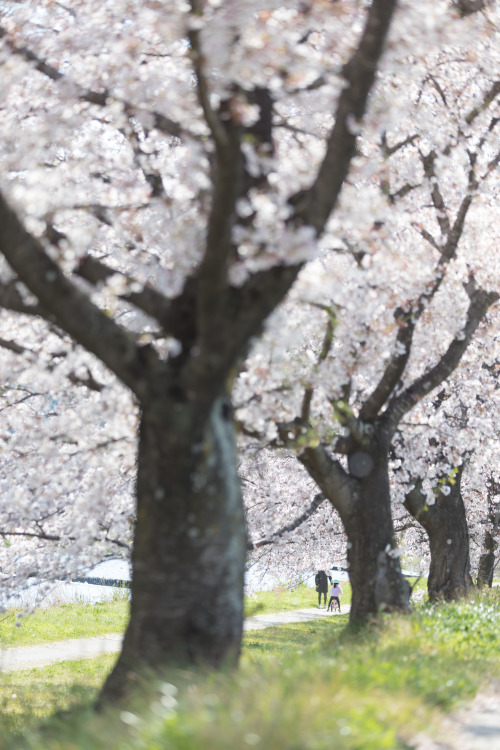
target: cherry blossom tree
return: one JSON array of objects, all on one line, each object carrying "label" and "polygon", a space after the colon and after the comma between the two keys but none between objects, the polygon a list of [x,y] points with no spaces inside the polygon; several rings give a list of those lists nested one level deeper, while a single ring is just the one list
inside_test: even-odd
[{"label": "cherry blossom tree", "polygon": [[74,347],[52,326],[50,330],[42,320],[34,318],[29,325],[4,311],[0,319],[2,330],[0,361],[1,382],[0,407],[2,414],[2,455],[0,461],[0,478],[3,502],[0,507],[0,561],[2,598],[18,592],[26,584],[47,580],[47,587],[36,588],[40,594],[49,589],[50,581],[76,575],[107,556],[130,555],[133,509],[132,486],[135,469],[135,433],[137,421],[136,411],[126,390],[119,387],[98,363]]},{"label": "cherry blossom tree", "polygon": [[[406,609],[408,593],[401,576],[391,513],[391,472],[399,468],[401,484],[393,482],[392,498],[400,501],[421,476],[429,504],[435,499],[433,483],[424,474],[432,468],[436,453],[426,450],[425,442],[393,459],[394,446],[428,405],[428,395],[452,375],[474,340],[478,326],[491,347],[498,325],[499,256],[495,232],[487,233],[484,228],[497,226],[498,206],[495,177],[500,155],[498,144],[499,82],[488,72],[498,70],[498,53],[492,34],[499,16],[470,15],[445,29],[450,35],[440,46],[413,60],[411,83],[404,79],[405,90],[388,129],[380,133],[376,89],[370,112],[375,130],[370,139],[369,122],[360,138],[356,166],[344,190],[339,207],[323,239],[323,257],[305,269],[281,311],[274,315],[268,334],[239,380],[255,383],[254,369],[267,374],[259,404],[253,402],[240,411],[241,420],[255,424],[262,413],[278,424],[277,444],[296,449],[298,458],[341,516],[349,541],[348,555],[353,595],[351,618],[358,619],[383,609]],[[469,45],[459,38],[466,24],[470,34],[484,33],[484,58],[469,54]],[[378,91],[401,84],[399,73],[380,80]],[[480,368],[485,348],[477,354],[469,376]],[[284,343],[285,318],[294,334]],[[457,456],[449,465],[447,474],[460,464]],[[285,401],[279,395],[285,387],[289,392]],[[430,437],[428,428],[423,426],[424,439]],[[483,409],[472,403],[477,416]],[[457,446],[449,445],[450,458]],[[323,272],[323,286],[317,282]]]},{"label": "cherry blossom tree", "polygon": [[292,453],[278,450],[264,450],[254,441],[249,441],[245,449],[240,442],[240,474],[243,484],[249,540],[248,545],[248,593],[262,584],[281,583],[291,587],[303,582],[311,584],[318,569],[328,570],[334,561],[344,561],[346,538],[341,521],[322,493],[318,493],[314,483]]},{"label": "cherry blossom tree", "polygon": [[[420,453],[420,469],[413,487],[404,500],[405,506],[424,526],[429,536],[431,555],[428,589],[430,600],[455,598],[465,593],[472,584],[470,559],[469,536],[483,544],[485,525],[488,530],[495,520],[491,517],[491,483],[498,460],[500,445],[498,438],[498,389],[494,371],[496,332],[483,327],[447,386],[442,389],[428,406],[427,415],[421,410],[407,427],[407,439],[413,444],[407,447],[416,459],[419,452],[417,442],[424,446]],[[398,450],[398,455],[404,455],[404,451]],[[421,491],[425,482],[427,491]]]},{"label": "cherry blossom tree", "polygon": [[[200,662],[215,666],[237,659],[241,641],[243,576],[247,542],[236,460],[230,390],[238,366],[267,316],[286,294],[304,263],[312,257],[348,173],[394,8],[395,0],[376,0],[367,7],[353,0],[344,3],[210,2],[133,3],[31,2],[2,2],[2,94],[6,101],[1,120],[2,195],[0,199],[0,248],[6,262],[2,267],[2,305],[24,316],[39,315],[100,361],[132,395],[139,414],[131,615],[121,655],[103,690],[106,699],[116,699],[127,690],[127,677],[138,667]],[[300,110],[317,120],[321,141],[295,129],[292,114]],[[404,55],[405,10],[393,44],[393,56]],[[203,579],[204,607],[200,607],[200,575]]]},{"label": "cherry blossom tree", "polygon": [[500,487],[498,482],[491,475],[488,484],[488,509],[487,524],[484,533],[484,539],[478,566],[477,581],[477,587],[481,588],[486,585],[492,588],[494,570],[497,559],[498,541],[500,534]]}]

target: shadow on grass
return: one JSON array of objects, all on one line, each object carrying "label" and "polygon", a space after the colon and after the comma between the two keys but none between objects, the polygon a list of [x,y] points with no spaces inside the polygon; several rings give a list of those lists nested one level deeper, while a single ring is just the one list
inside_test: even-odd
[{"label": "shadow on grass", "polygon": [[250,631],[246,633],[243,642],[243,658],[256,654],[262,655],[268,653],[272,657],[289,655],[296,649],[306,649],[310,652],[324,648],[326,643],[330,644],[332,640],[339,641],[341,635],[348,622],[348,615],[346,614],[323,620],[318,620],[270,627],[257,631]]}]

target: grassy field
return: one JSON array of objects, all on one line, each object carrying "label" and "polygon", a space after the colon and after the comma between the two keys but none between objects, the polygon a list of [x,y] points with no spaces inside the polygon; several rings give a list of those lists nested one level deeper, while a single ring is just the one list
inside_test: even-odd
[{"label": "grassy field", "polygon": [[[251,747],[288,750],[374,750],[405,747],[413,734],[432,727],[442,714],[469,700],[486,681],[500,677],[500,598],[489,592],[472,600],[440,607],[420,606],[411,617],[389,617],[356,633],[347,628],[347,615],[246,633],[241,666],[236,674],[201,675],[189,672],[169,673],[159,692],[148,700],[144,691],[136,707],[113,716],[95,715],[90,706],[115,657],[111,656],[0,675],[0,748],[36,750],[101,750],[154,750],[166,747],[176,750],[201,750],[207,747],[236,750]],[[271,604],[303,606],[300,598],[308,593],[276,592]],[[118,631],[123,624],[122,602],[111,603],[106,626]],[[79,707],[69,716],[50,718],[52,712]],[[93,618],[84,606],[80,622]],[[59,607],[51,619],[59,619]],[[115,606],[116,621],[111,628]],[[35,729],[42,721],[43,730]]]},{"label": "grassy field", "polygon": [[[0,674],[0,747],[11,746],[17,747],[19,735],[36,726],[56,711],[62,711],[81,706],[89,706],[95,698],[98,690],[116,659],[116,654],[107,654],[95,659],[77,661],[59,662],[48,667],[25,670]],[[41,750],[44,746],[41,742],[38,746]]]},{"label": "grassy field", "polygon": [[81,603],[68,603],[36,611],[22,617],[22,612],[13,610],[0,616],[0,648],[31,645],[40,643],[73,638],[98,636],[106,633],[121,632],[125,629],[128,617],[129,606],[128,595],[117,593],[113,600],[107,602],[87,604]]}]

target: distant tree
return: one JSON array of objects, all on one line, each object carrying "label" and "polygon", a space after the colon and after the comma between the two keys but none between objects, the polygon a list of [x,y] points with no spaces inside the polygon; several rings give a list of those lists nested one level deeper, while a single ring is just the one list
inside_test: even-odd
[{"label": "distant tree", "polygon": [[[428,591],[430,600],[454,599],[466,593],[472,585],[471,573],[478,562],[474,547],[484,543],[484,528],[491,528],[491,482],[496,474],[500,447],[497,425],[499,417],[498,408],[497,386],[490,360],[495,359],[495,331],[483,327],[452,378],[430,403],[407,425],[406,436],[408,442],[406,449],[398,446],[398,454],[413,453],[415,476],[411,482],[412,488],[404,498],[404,506],[424,526],[430,542],[430,569],[428,581]],[[419,440],[422,448],[418,457],[417,444]],[[426,423],[426,435],[421,429]]]},{"label": "distant tree", "polygon": [[497,553],[499,545],[498,540],[500,533],[500,484],[491,476],[488,485],[488,514],[481,553],[479,560],[476,583],[478,588],[487,586],[491,589],[493,582],[494,569],[498,558]]},{"label": "distant tree", "polygon": [[[129,395],[102,366],[41,320],[33,318],[29,324],[18,316],[2,311],[0,323],[4,337],[0,338],[0,410],[2,417],[0,468],[0,575],[2,599],[20,591],[25,584],[37,584],[36,591],[45,596],[55,579],[77,575],[105,557],[129,556],[132,539],[133,503],[133,482],[135,471],[135,435],[137,413]],[[48,584],[39,589],[40,579]],[[35,601],[31,593],[27,601]]]}]

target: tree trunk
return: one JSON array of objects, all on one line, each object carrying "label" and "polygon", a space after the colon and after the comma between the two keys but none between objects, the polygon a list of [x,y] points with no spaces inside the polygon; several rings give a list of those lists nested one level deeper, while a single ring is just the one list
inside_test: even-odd
[{"label": "tree trunk", "polygon": [[486,530],[485,536],[483,548],[484,548],[479,560],[477,579],[477,587],[481,588],[485,586],[492,588],[495,563],[495,553],[498,547],[498,544],[490,531]]},{"label": "tree trunk", "polygon": [[408,583],[402,574],[392,519],[387,454],[383,448],[372,455],[374,466],[371,472],[366,478],[358,479],[352,512],[345,521],[346,532],[349,540],[348,551],[349,574],[352,590],[352,599],[350,617],[351,622],[363,620],[382,611],[393,611],[408,612],[410,608],[409,600],[410,592]]},{"label": "tree trunk", "polygon": [[428,582],[428,592],[430,601],[444,600],[448,601],[460,598],[469,590],[471,584],[468,529],[465,520],[465,516],[457,515],[447,508],[447,517],[444,521],[428,524],[431,529],[429,533],[431,560]]},{"label": "tree trunk", "polygon": [[476,587],[481,588],[486,585],[491,588],[493,584],[493,579],[495,564],[495,554],[498,548],[498,544],[496,538],[500,524],[500,512],[496,509],[497,507],[493,500],[494,495],[498,494],[500,488],[499,484],[491,476],[488,485],[488,503],[489,507],[488,516],[488,520],[491,525],[486,529],[484,539],[482,552],[479,561]]},{"label": "tree trunk", "polygon": [[350,622],[362,621],[383,611],[409,612],[410,588],[402,573],[396,544],[391,511],[391,503],[388,473],[388,441],[383,434],[383,426],[373,429],[373,438],[366,450],[350,453],[348,472],[325,450],[324,446],[308,447],[300,454],[299,459],[341,517],[348,539],[348,560],[352,597]]},{"label": "tree trunk", "polygon": [[421,492],[420,483],[407,495],[405,506],[412,515],[425,529],[429,538],[431,559],[428,582],[428,593],[430,601],[444,600],[448,601],[460,598],[469,590],[472,584],[470,572],[469,537],[465,509],[461,492],[461,479],[463,467],[460,467],[454,482],[450,487],[448,496],[440,491],[433,505],[428,505],[425,496]]},{"label": "tree trunk", "polygon": [[160,671],[168,665],[199,665],[218,666],[237,663],[242,633],[244,567],[246,551],[246,532],[239,480],[237,475],[234,435],[230,406],[226,399],[220,398],[214,402],[205,424],[201,423],[195,408],[179,404],[177,409],[143,408],[139,441],[137,488],[137,517],[134,541],[131,612],[121,654],[102,691],[101,699],[115,701],[125,694],[136,671],[146,668]]}]

